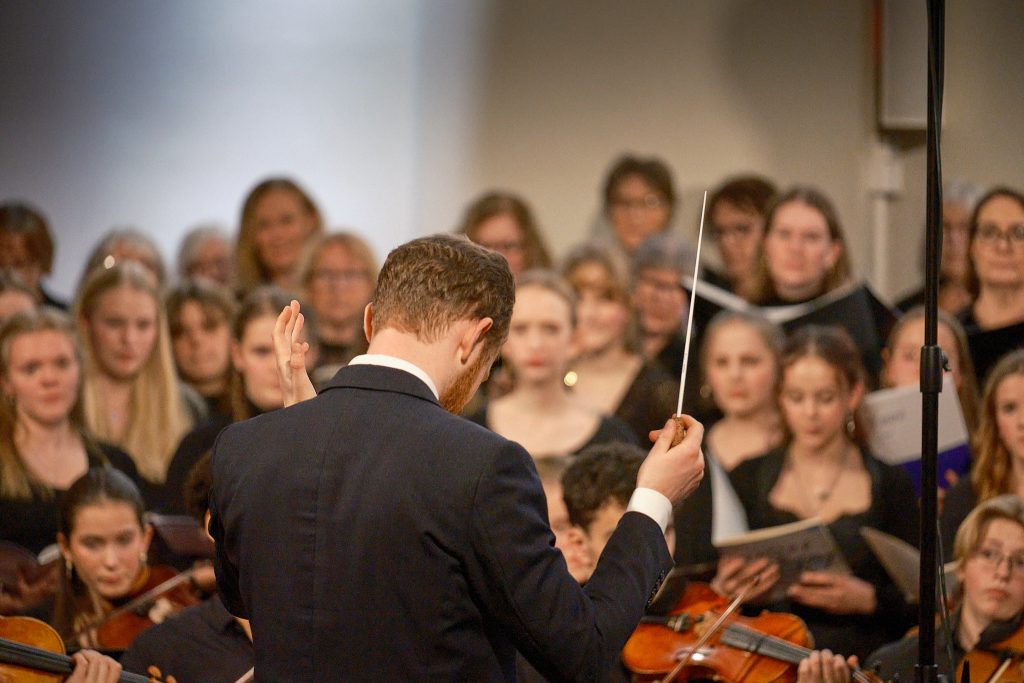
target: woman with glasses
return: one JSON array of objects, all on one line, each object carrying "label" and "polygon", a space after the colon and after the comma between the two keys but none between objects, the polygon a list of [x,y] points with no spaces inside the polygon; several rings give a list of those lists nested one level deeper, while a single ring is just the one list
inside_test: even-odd
[{"label": "woman with glasses", "polygon": [[[967,286],[974,298],[970,306],[962,311],[959,316],[972,340],[971,344],[979,379],[985,379],[988,371],[1003,353],[1024,343],[1024,282],[1024,193],[1001,186],[989,192],[979,201],[971,218],[969,250],[970,258],[967,275]],[[996,330],[1004,330],[1006,334],[992,334]]]},{"label": "woman with glasses", "polygon": [[1024,499],[1024,350],[1017,350],[1007,355],[994,367],[986,384],[981,406],[980,426],[973,433],[971,448],[974,461],[970,476],[962,479],[947,492],[940,519],[940,528],[944,553],[947,559],[952,551],[952,541],[962,521],[976,504],[998,495],[1013,494]]},{"label": "woman with glasses", "polygon": [[761,260],[767,208],[777,191],[775,185],[760,176],[751,175],[731,178],[713,192],[708,201],[707,214],[710,238],[718,250],[722,261],[723,273],[718,273],[709,269],[705,270],[707,280],[751,302],[756,302],[760,297],[758,266]]},{"label": "woman with glasses", "polygon": [[646,158],[627,155],[619,158],[612,167],[605,180],[603,192],[603,216],[607,222],[598,224],[595,236],[609,241],[618,250],[630,258],[645,239],[668,229],[676,207],[676,195],[671,171],[665,162],[655,157]]},{"label": "woman with glasses", "polygon": [[552,261],[531,209],[523,199],[512,193],[501,191],[490,191],[480,196],[466,207],[461,223],[456,232],[465,235],[472,241],[502,255],[508,263],[514,278],[518,279],[523,272],[533,269],[551,268]]},{"label": "woman with glasses", "polygon": [[[1024,608],[1024,502],[1016,495],[1003,495],[986,500],[971,512],[957,533],[955,542],[956,574],[960,589],[960,596],[952,616],[950,641],[941,628],[937,629],[935,659],[939,676],[948,681],[960,680],[960,666],[971,652],[984,651],[997,658],[1010,658],[1013,650],[1004,650],[1001,654],[998,644],[1021,631]],[[916,633],[901,640],[882,647],[862,662],[875,671],[881,680],[913,681],[918,660],[919,639]],[[829,659],[828,672],[801,664],[797,683],[844,683],[850,680],[849,668],[840,656]]]},{"label": "woman with glasses", "polygon": [[370,246],[358,235],[348,232],[338,232],[318,238],[307,253],[300,270],[300,281],[310,308],[317,319],[319,356],[317,365],[312,374],[313,383],[319,387],[329,381],[337,371],[357,355],[366,352],[367,342],[363,329],[363,315],[365,307],[373,295],[378,269],[377,261]]}]

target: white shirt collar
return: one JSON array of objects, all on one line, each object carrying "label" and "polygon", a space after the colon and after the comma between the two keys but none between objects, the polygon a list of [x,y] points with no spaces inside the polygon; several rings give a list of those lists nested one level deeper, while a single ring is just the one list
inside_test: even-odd
[{"label": "white shirt collar", "polygon": [[424,382],[433,394],[435,398],[439,400],[439,393],[433,381],[425,371],[416,365],[406,360],[397,357],[381,354],[363,354],[355,357],[349,361],[348,365],[371,365],[387,367],[407,372]]}]

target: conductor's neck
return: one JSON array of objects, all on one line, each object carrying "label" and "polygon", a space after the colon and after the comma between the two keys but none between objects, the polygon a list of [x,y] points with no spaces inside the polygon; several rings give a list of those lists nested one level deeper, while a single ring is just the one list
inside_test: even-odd
[{"label": "conductor's neck", "polygon": [[414,334],[402,332],[391,328],[376,331],[372,337],[367,350],[367,354],[378,354],[399,358],[416,366],[425,372],[439,389],[447,387],[455,370],[450,360],[455,357],[455,348],[445,337],[431,343],[427,343],[417,339]]}]

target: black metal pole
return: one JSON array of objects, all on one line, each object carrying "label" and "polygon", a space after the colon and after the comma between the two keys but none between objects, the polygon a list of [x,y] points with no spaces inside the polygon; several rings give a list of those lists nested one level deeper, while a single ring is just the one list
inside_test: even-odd
[{"label": "black metal pole", "polygon": [[920,540],[921,560],[920,571],[919,644],[918,663],[916,671],[918,683],[934,683],[938,677],[935,663],[935,607],[937,563],[936,551],[937,485],[937,441],[938,395],[941,390],[944,364],[941,350],[937,342],[938,285],[942,242],[942,215],[940,138],[944,72],[944,0],[927,0],[928,28],[927,173],[925,311],[925,341],[921,358],[922,424],[922,496],[920,518]]}]

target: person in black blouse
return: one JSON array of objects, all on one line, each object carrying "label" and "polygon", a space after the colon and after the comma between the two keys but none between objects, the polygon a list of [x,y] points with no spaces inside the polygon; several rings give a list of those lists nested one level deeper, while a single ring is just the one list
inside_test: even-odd
[{"label": "person in black blouse", "polygon": [[[230,424],[282,407],[284,403],[274,346],[273,332],[277,316],[291,303],[288,295],[275,286],[263,286],[250,293],[243,301],[233,322],[231,333],[231,351],[232,365],[228,390],[230,413],[216,415],[184,436],[174,454],[167,471],[166,497],[162,511],[177,513],[184,512],[183,487],[191,470],[202,456],[210,450],[221,430]],[[315,326],[311,318],[306,318],[303,333],[315,338]],[[316,359],[316,346],[312,345],[305,358],[310,368]]]},{"label": "person in black blouse", "polygon": [[575,454],[590,445],[612,441],[638,442],[632,431],[622,420],[601,414],[580,397],[567,389],[563,380],[570,359],[572,340],[576,326],[574,293],[554,272],[535,270],[524,273],[518,281],[509,335],[500,352],[507,369],[513,376],[514,388],[507,394],[484,405],[468,418],[520,444],[535,458]]},{"label": "person in black blouse", "polygon": [[645,359],[640,350],[631,299],[628,266],[615,252],[597,242],[580,244],[568,254],[562,264],[562,273],[576,293],[578,326],[575,340],[578,352],[565,382],[581,400],[598,412],[617,416],[631,427],[639,443],[647,444],[649,431],[660,427],[665,417],[675,413],[679,379],[670,376],[657,364]]},{"label": "person in black blouse", "polygon": [[[57,530],[57,506],[64,491],[92,466],[111,464],[137,481],[137,472],[131,457],[112,446],[97,442],[85,427],[81,404],[81,366],[74,325],[66,314],[47,306],[39,309],[16,314],[0,328],[0,379],[3,395],[0,405],[0,539],[19,545],[34,554],[55,543]],[[55,587],[51,575],[45,575],[39,582],[5,586],[0,596],[0,613],[9,614],[23,611],[51,593]]]},{"label": "person in black blouse", "polygon": [[778,398],[787,434],[784,446],[742,463],[731,472],[732,481],[746,512],[751,530],[817,517],[827,524],[853,573],[848,575],[806,571],[788,591],[788,603],[777,607],[801,616],[807,623],[817,646],[863,657],[874,648],[901,635],[913,622],[912,612],[860,535],[861,527],[873,527],[915,544],[917,539],[916,501],[907,473],[877,460],[864,448],[863,428],[857,412],[864,392],[864,373],[857,349],[846,333],[837,328],[808,326],[795,333],[783,350]]}]

